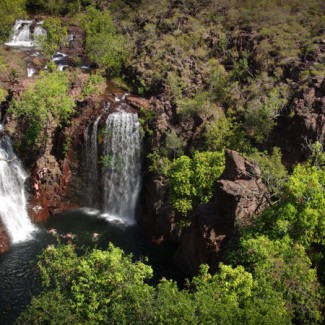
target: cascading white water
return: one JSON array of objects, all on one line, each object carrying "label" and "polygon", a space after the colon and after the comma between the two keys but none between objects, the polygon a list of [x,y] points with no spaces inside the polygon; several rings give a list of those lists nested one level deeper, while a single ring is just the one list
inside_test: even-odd
[{"label": "cascading white water", "polygon": [[11,239],[12,243],[18,243],[30,239],[32,232],[36,231],[36,227],[31,222],[26,209],[26,200],[24,192],[24,182],[26,177],[18,159],[15,155],[13,151],[10,139],[6,134],[0,134],[0,196],[1,200],[0,207],[0,217]]},{"label": "cascading white water", "polygon": [[42,26],[39,25],[44,22],[40,22],[42,23],[37,23],[39,24],[35,27],[34,32],[34,39],[36,42],[38,38],[42,36],[47,36],[47,32],[45,30]]},{"label": "cascading white water", "polygon": [[32,47],[36,46],[36,42],[39,37],[42,36],[46,36],[46,32],[42,27],[43,22],[39,22],[35,27],[33,32],[31,31],[31,27],[33,23],[33,20],[16,20],[16,21],[12,29],[10,40],[9,42],[5,43],[7,46],[18,47]]},{"label": "cascading white water", "polygon": [[6,43],[5,44],[9,46],[20,47],[32,47],[35,45],[34,44],[30,30],[31,25],[33,21],[31,20],[16,20],[12,30],[10,41]]},{"label": "cascading white water", "polygon": [[27,70],[27,77],[30,78],[35,74],[36,70],[32,67],[28,67]]},{"label": "cascading white water", "polygon": [[85,145],[85,165],[87,172],[87,183],[88,187],[87,189],[88,194],[87,196],[88,200],[88,204],[95,207],[98,200],[98,181],[99,183],[98,174],[98,153],[97,136],[98,124],[100,119],[102,115],[97,117],[97,118],[92,127],[92,129],[90,124],[86,129],[84,133]]},{"label": "cascading white water", "polygon": [[140,187],[141,175],[141,170],[140,147],[141,142],[140,135],[140,125],[138,119],[137,114],[128,113],[123,111],[119,111],[109,115],[106,122],[106,141],[104,151],[101,160],[102,169],[103,207],[104,217],[110,220],[117,220],[126,224],[131,224],[135,223],[135,210]]}]

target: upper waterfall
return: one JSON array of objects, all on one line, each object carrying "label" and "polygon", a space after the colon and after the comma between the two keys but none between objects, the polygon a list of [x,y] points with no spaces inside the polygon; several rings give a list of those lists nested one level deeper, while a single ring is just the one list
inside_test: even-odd
[{"label": "upper waterfall", "polygon": [[46,35],[46,31],[40,26],[44,23],[43,22],[39,22],[32,28],[34,20],[23,20],[19,19],[21,20],[16,20],[11,32],[11,36],[9,42],[5,43],[7,46],[18,47],[34,47],[36,44],[37,38],[41,36]]},{"label": "upper waterfall", "polygon": [[0,133],[0,196],[1,200],[0,209],[0,217],[11,239],[12,243],[18,243],[27,240],[31,238],[31,233],[37,229],[31,222],[26,209],[26,200],[24,190],[24,183],[26,176],[22,168],[18,159],[13,151],[10,139],[7,135],[3,134],[2,136]]}]

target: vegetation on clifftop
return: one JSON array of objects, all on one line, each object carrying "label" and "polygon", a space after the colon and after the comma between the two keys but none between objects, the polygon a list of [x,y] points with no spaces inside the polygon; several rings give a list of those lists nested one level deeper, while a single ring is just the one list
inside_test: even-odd
[{"label": "vegetation on clifftop", "polygon": [[21,141],[21,151],[25,152],[41,148],[44,152],[48,134],[48,129],[54,125],[58,125],[63,122],[68,120],[72,113],[75,105],[74,99],[70,97],[68,92],[69,88],[69,83],[67,75],[63,72],[58,71],[48,72],[45,71],[40,73],[39,79],[25,91],[20,100],[14,102],[10,110],[10,112],[20,118],[20,132],[24,135],[20,137]]}]

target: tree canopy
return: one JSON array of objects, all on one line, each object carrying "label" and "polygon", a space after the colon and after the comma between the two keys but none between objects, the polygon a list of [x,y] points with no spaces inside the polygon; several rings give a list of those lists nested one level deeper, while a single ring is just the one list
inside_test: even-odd
[{"label": "tree canopy", "polygon": [[220,265],[220,272],[214,275],[208,274],[208,266],[202,266],[200,274],[187,283],[184,289],[180,290],[174,281],[162,279],[156,287],[145,283],[153,274],[153,269],[142,261],[133,262],[131,256],[126,256],[120,249],[110,244],[106,251],[95,249],[78,256],[71,245],[63,245],[56,247],[50,246],[42,254],[39,264],[45,290],[41,295],[33,298],[29,308],[18,318],[18,323],[29,324],[38,324],[42,323],[53,324],[61,322],[104,324],[216,324],[234,323],[239,324],[276,324],[290,323],[290,314],[285,307],[285,300],[270,285],[261,287],[259,282],[241,266],[235,268],[225,265]]}]

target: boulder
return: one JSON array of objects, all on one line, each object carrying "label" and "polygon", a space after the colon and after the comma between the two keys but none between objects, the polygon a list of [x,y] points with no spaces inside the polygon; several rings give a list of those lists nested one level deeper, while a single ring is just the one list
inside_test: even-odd
[{"label": "boulder", "polygon": [[141,108],[148,109],[146,110],[150,109],[150,105],[149,101],[143,98],[136,96],[132,96],[130,95],[126,97],[126,101],[130,106],[139,111],[140,111]]},{"label": "boulder", "polygon": [[212,270],[216,269],[218,261],[222,259],[223,248],[236,229],[237,228],[251,223],[254,217],[262,212],[267,203],[265,196],[267,190],[260,178],[261,173],[259,167],[247,161],[235,151],[226,150],[226,167],[224,172],[216,183],[214,196],[210,203],[201,205],[192,217],[191,225],[182,234],[180,240],[180,245],[175,256],[175,260],[182,270],[189,275],[194,275],[198,273],[200,265],[204,263],[209,265]]}]

